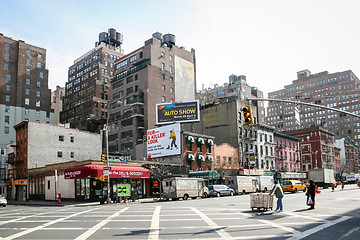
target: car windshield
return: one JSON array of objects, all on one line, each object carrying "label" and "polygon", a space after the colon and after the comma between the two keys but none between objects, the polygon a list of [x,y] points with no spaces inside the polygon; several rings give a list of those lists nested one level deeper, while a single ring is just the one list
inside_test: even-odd
[{"label": "car windshield", "polygon": [[285,181],[280,184],[282,185],[291,185],[291,181]]}]

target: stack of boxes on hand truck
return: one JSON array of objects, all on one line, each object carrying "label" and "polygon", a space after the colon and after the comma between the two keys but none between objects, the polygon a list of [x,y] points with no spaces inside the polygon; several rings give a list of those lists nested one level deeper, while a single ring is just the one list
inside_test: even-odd
[{"label": "stack of boxes on hand truck", "polygon": [[252,193],[254,194],[250,194],[250,202],[252,211],[254,211],[254,209],[260,210],[263,209],[266,211],[269,209],[273,210],[273,199],[274,195],[273,194],[265,193]]}]

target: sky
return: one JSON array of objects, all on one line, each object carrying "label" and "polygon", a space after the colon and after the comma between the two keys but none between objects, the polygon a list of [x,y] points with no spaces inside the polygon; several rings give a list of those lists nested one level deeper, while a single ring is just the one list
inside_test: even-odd
[{"label": "sky", "polygon": [[351,70],[360,78],[360,35],[359,30],[360,16],[358,12],[360,8],[360,0],[221,0],[118,0],[114,1],[88,0],[63,0],[59,1],[49,0],[1,0],[0,17],[0,33],[15,40],[23,40],[29,44],[47,49],[47,68],[49,72],[49,88],[55,90],[57,85],[64,87],[67,80],[68,69],[76,59],[93,48],[100,32],[105,32],[112,27],[123,34],[122,48],[126,54],[142,46],[157,30],[163,34],[170,33],[176,35],[176,45],[185,47],[189,52],[193,47],[196,52],[196,69],[197,89],[211,87],[215,84],[223,85],[231,74],[246,76],[248,84],[258,88],[267,98],[267,93],[282,89],[296,80],[298,71],[308,69],[313,74],[324,71],[331,73]]}]

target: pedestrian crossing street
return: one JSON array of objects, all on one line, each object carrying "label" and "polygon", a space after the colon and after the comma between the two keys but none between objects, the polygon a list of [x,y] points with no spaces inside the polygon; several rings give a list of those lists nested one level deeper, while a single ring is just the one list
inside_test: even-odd
[{"label": "pedestrian crossing street", "polygon": [[350,216],[335,216],[316,214],[312,212],[290,212],[277,213],[270,211],[261,213],[252,211],[248,209],[230,209],[211,207],[194,207],[158,206],[154,204],[147,204],[146,207],[139,205],[119,205],[82,207],[48,208],[43,208],[38,213],[36,208],[28,208],[21,212],[14,209],[8,211],[0,210],[0,239],[38,239],[46,236],[46,239],[74,239],[78,240],[93,239],[146,239],[150,240],[173,239],[267,239],[275,238],[280,239],[301,239],[351,218]]}]

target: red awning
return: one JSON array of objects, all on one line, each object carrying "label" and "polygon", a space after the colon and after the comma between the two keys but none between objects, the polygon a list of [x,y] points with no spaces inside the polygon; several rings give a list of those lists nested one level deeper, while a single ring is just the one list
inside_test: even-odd
[{"label": "red awning", "polygon": [[[103,175],[103,169],[107,166],[101,165],[82,165],[84,166],[79,166],[66,169],[64,174],[66,179],[91,178],[98,178]],[[122,166],[111,166],[111,170],[109,170],[110,178],[150,178],[150,171],[147,169],[142,167]]]}]

